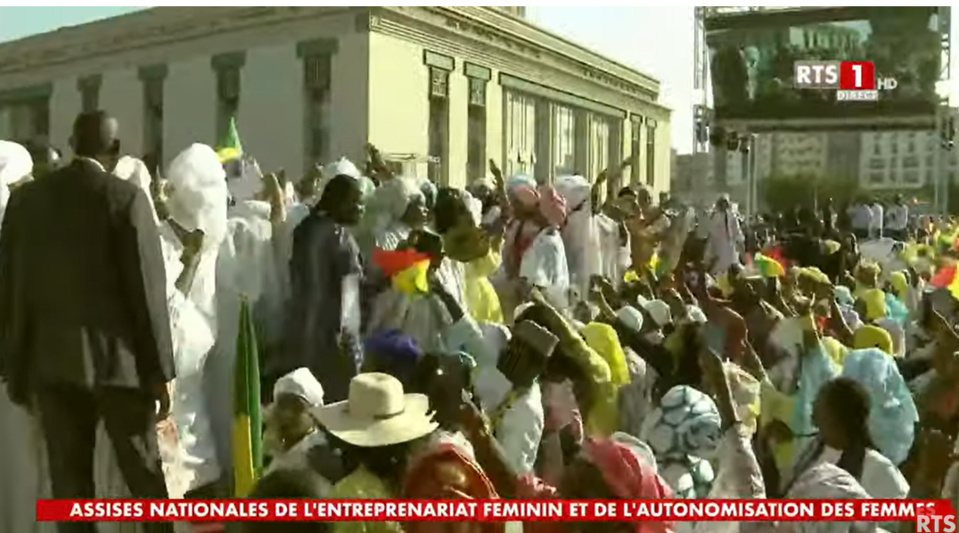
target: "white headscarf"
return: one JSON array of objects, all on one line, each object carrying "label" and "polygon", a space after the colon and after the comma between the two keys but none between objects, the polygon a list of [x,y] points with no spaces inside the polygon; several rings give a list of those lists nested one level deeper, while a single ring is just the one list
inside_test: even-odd
[{"label": "white headscarf", "polygon": [[239,176],[235,176],[227,180],[227,185],[230,196],[238,202],[253,200],[262,188],[263,178],[263,174],[257,161],[251,157],[245,155],[239,160],[240,172]]},{"label": "white headscarf", "polygon": [[[118,161],[114,169],[113,173],[116,177],[129,182],[137,186],[145,193],[152,209],[154,205],[151,190],[150,190],[152,179],[150,172],[146,165],[142,160],[129,156],[123,156]],[[154,208],[153,212],[155,220],[160,223]]]},{"label": "white headscarf", "polygon": [[572,281],[582,296],[588,292],[590,276],[600,273],[601,267],[600,235],[593,216],[590,198],[592,186],[587,179],[579,175],[559,176],[554,183],[554,189],[566,199],[567,213],[567,221],[561,232],[566,251],[568,267]]},{"label": "white headscarf", "polygon": [[410,229],[400,222],[412,202],[417,198],[426,201],[420,185],[420,180],[409,177],[395,177],[382,184],[373,195],[371,210],[371,216],[375,217],[374,222],[374,234],[377,246],[386,249],[394,249],[407,235]]},{"label": "white headscarf", "polygon": [[300,397],[312,407],[316,407],[324,405],[324,398],[325,394],[322,386],[308,368],[303,367],[293,371],[278,379],[274,386],[273,392],[274,398],[282,394],[291,394]]},{"label": "white headscarf", "polygon": [[1,221],[10,197],[10,185],[16,183],[32,173],[33,163],[29,152],[21,145],[13,142],[0,140],[0,221]]},{"label": "white headscarf", "polygon": [[228,191],[225,172],[215,152],[211,147],[201,144],[194,144],[176,156],[170,164],[167,176],[172,189],[167,204],[171,218],[188,231],[199,229],[205,233],[204,248],[219,247],[227,232],[227,221]]},{"label": "white headscarf", "polygon": [[482,221],[482,209],[483,207],[482,202],[467,191],[463,191],[463,196],[464,202],[468,210],[475,225],[479,226]]},{"label": "white headscarf", "polygon": [[341,158],[327,166],[324,173],[330,178],[340,175],[346,175],[354,178],[355,179],[361,179],[362,174],[356,166],[351,161],[344,157]]}]

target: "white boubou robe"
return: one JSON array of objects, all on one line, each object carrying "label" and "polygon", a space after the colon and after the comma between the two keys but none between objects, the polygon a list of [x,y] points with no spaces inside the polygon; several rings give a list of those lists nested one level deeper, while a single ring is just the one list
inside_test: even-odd
[{"label": "white boubou robe", "polygon": [[730,209],[724,212],[718,211],[712,214],[708,222],[707,262],[715,261],[712,271],[714,275],[720,276],[726,274],[731,265],[738,263],[738,251],[744,243],[744,237],[737,214]]}]

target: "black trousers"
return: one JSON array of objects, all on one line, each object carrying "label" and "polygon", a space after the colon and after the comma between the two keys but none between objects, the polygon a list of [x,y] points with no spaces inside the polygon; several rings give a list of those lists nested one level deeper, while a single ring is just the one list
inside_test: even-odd
[{"label": "black trousers", "polygon": [[[155,426],[155,403],[149,396],[135,389],[103,388],[94,390],[68,385],[44,385],[36,391],[36,404],[47,447],[52,494],[55,499],[80,499],[95,498],[94,467],[97,426],[103,423],[122,475],[132,497],[166,499],[168,495],[161,466]],[[57,530],[61,533],[96,533],[95,523],[60,523]],[[172,523],[143,524],[142,530],[152,533],[173,533]],[[123,497],[128,495],[104,495],[108,497]]]}]

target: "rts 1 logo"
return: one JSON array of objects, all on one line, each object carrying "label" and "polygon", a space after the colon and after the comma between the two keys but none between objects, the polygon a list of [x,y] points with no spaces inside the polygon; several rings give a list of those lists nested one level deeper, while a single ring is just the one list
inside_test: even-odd
[{"label": "rts 1 logo", "polygon": [[917,533],[954,533],[957,531],[956,516],[948,515],[943,516],[935,515],[928,515],[920,514],[916,516],[917,529]]},{"label": "rts 1 logo", "polygon": [[899,84],[892,78],[877,78],[874,63],[870,62],[832,61],[797,61],[794,66],[795,88],[800,89],[837,89],[837,101],[867,101],[878,100],[878,90],[886,91],[895,89]]}]

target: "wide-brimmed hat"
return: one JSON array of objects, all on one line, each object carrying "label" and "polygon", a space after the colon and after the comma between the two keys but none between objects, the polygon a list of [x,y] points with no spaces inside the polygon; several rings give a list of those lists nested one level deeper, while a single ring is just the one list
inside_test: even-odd
[{"label": "wide-brimmed hat", "polygon": [[332,435],[354,446],[370,448],[393,445],[411,441],[432,433],[439,425],[433,421],[427,396],[420,394],[405,394],[401,382],[392,376],[381,373],[362,373],[351,379],[348,400],[317,408],[313,412],[317,419]]}]

